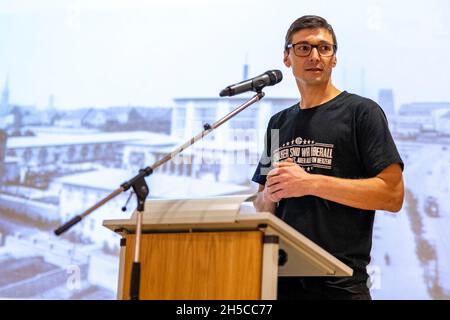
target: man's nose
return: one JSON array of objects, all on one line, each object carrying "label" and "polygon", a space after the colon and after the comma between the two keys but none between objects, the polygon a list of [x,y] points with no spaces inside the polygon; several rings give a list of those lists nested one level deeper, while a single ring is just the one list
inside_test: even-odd
[{"label": "man's nose", "polygon": [[310,61],[319,61],[320,59],[320,55],[317,48],[315,47],[314,46],[311,50],[311,52],[309,57]]}]

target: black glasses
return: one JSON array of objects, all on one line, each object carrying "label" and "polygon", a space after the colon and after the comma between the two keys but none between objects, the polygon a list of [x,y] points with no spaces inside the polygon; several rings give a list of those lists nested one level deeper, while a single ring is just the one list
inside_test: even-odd
[{"label": "black glasses", "polygon": [[299,42],[301,43],[291,44],[287,45],[287,49],[293,48],[294,52],[295,55],[299,57],[306,57],[310,55],[313,48],[316,48],[320,56],[327,57],[331,56],[336,52],[337,48],[338,47],[334,44],[330,44],[326,43],[315,45],[303,42]]}]

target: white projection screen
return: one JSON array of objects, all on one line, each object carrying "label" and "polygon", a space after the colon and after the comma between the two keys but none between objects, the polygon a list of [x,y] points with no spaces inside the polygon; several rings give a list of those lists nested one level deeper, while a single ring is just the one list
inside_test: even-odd
[{"label": "white projection screen", "polygon": [[298,17],[308,14],[322,15],[333,25],[339,46],[333,80],[339,89],[365,96],[379,103],[387,116],[391,131],[405,164],[405,200],[402,210],[395,214],[377,210],[373,235],[372,260],[368,268],[372,299],[450,299],[450,95],[449,84],[450,62],[450,5],[448,0],[419,1],[357,0],[278,1],[196,0],[113,1],[109,0],[75,1],[64,0],[0,1],[0,274],[0,298],[53,299],[115,299],[118,279],[119,237],[102,226],[102,220],[128,217],[135,206],[134,200],[122,211],[128,195],[123,193],[58,238],[52,233],[55,228],[101,199],[145,166],[150,165],[188,139],[250,97],[246,94],[233,98],[220,98],[219,93],[224,87],[272,69],[280,69],[285,77],[281,83],[264,89],[265,98],[244,111],[194,148],[186,150],[182,158],[160,167],[147,181],[150,186],[150,198],[199,197],[254,193],[258,187],[250,180],[262,151],[264,131],[271,115],[298,102],[298,90],[290,70],[282,62],[284,37],[288,27]]}]

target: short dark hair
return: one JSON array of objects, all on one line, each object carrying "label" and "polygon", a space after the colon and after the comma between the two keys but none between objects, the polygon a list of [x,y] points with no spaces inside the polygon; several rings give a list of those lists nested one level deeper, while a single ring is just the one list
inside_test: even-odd
[{"label": "short dark hair", "polygon": [[286,33],[284,49],[286,51],[288,50],[287,46],[289,45],[292,40],[293,34],[303,29],[313,29],[322,28],[327,30],[332,36],[335,47],[335,52],[337,49],[337,41],[336,36],[332,27],[325,19],[319,16],[311,15],[305,15],[295,20],[291,25]]}]

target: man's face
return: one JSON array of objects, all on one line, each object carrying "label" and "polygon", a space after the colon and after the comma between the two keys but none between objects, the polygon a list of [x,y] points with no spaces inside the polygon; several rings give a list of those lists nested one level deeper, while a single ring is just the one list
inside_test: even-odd
[{"label": "man's face", "polygon": [[[312,48],[311,53],[305,57],[299,57],[294,52],[294,48],[290,48],[287,52],[284,53],[284,63],[288,68],[291,67],[296,81],[306,85],[317,85],[327,83],[331,77],[332,69],[337,65],[336,54],[327,57],[319,55],[318,48]],[[293,34],[291,44],[302,43],[306,43],[311,45],[328,44],[334,44],[331,33],[325,29],[321,28],[317,28],[313,29],[303,29]]]}]

